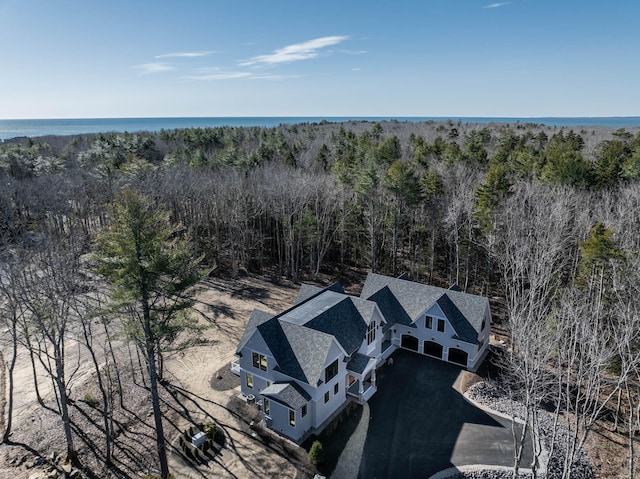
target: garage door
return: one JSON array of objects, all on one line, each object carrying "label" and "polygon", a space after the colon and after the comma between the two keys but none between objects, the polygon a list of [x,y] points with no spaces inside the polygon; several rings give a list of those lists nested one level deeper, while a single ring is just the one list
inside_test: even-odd
[{"label": "garage door", "polygon": [[443,346],[441,344],[431,341],[424,341],[424,348],[423,350],[424,354],[442,359],[443,350]]},{"label": "garage door", "polygon": [[449,348],[448,353],[448,358],[449,362],[450,362],[462,365],[466,367],[468,359],[468,352],[455,348]]},{"label": "garage door", "polygon": [[418,339],[410,335],[402,335],[401,344],[402,348],[404,348],[409,349],[414,351],[418,351]]}]

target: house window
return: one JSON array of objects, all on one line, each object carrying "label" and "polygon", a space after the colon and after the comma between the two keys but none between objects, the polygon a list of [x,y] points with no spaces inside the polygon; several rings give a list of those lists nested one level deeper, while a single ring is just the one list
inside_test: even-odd
[{"label": "house window", "polygon": [[306,404],[302,406],[301,415],[301,417],[305,417],[307,413],[307,406]]},{"label": "house window", "polygon": [[336,383],[334,386],[334,395],[336,395],[339,391],[339,383]]},{"label": "house window", "polygon": [[375,340],[376,334],[376,325],[375,321],[372,321],[369,325],[367,331],[367,344],[369,345]]},{"label": "house window", "polygon": [[478,350],[480,351],[484,345],[484,340],[485,342],[484,338],[482,339],[481,339],[478,346]]},{"label": "house window", "polygon": [[337,359],[329,365],[325,370],[325,382],[328,382],[337,375],[338,371],[338,361]]},{"label": "house window", "polygon": [[430,329],[434,328],[433,327],[433,318],[430,316],[426,316],[425,321],[425,328]]},{"label": "house window", "polygon": [[246,375],[246,386],[249,388],[253,388],[253,376],[252,374],[247,372]]},{"label": "house window", "polygon": [[289,422],[290,426],[295,427],[295,411],[293,410],[289,410]]},{"label": "house window", "polygon": [[266,382],[267,387],[271,386],[272,384],[272,382],[268,380]]},{"label": "house window", "polygon": [[327,391],[324,395],[324,402],[325,404],[329,401],[330,395],[329,391]]},{"label": "house window", "polygon": [[445,321],[442,319],[438,319],[437,330],[440,332],[444,332],[445,330]]},{"label": "house window", "polygon": [[481,331],[483,331],[485,329],[486,325],[486,318],[483,318],[483,320],[481,326]]},{"label": "house window", "polygon": [[264,371],[267,371],[267,357],[264,355],[260,355],[260,369]]},{"label": "house window", "polygon": [[264,398],[263,405],[264,414],[268,416],[270,413],[270,401],[268,398]]},{"label": "house window", "polygon": [[267,371],[267,358],[265,355],[254,352],[252,354],[252,361],[253,367],[257,368],[255,369],[260,369],[264,371]]}]

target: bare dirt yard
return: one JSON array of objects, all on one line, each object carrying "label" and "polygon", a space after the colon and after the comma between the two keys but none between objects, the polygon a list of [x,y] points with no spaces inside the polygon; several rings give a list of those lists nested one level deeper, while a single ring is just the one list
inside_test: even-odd
[{"label": "bare dirt yard", "polygon": [[[306,451],[255,426],[259,417],[256,407],[239,400],[239,378],[229,372],[230,363],[251,311],[256,308],[275,313],[291,306],[299,288],[292,284],[251,277],[243,277],[236,279],[210,278],[201,284],[197,292],[196,314],[207,327],[197,339],[196,345],[185,350],[167,353],[161,391],[165,433],[168,445],[170,469],[176,478],[243,478],[266,477],[312,478],[315,470],[307,462]],[[71,414],[76,448],[82,461],[87,467],[83,474],[88,477],[142,477],[157,467],[151,405],[135,348],[123,341],[116,342],[116,354],[123,394],[122,402],[114,406],[114,467],[107,471],[100,467],[105,450],[98,390],[95,386],[93,368],[85,351],[79,346],[69,347],[67,366],[73,374],[71,384]],[[39,389],[44,405],[38,404],[29,356],[26,350],[20,350],[15,373],[15,402],[12,444],[0,446],[0,479],[63,477],[60,457],[65,445],[61,421],[56,411],[56,401],[51,384],[42,369],[38,367]],[[184,454],[179,444],[181,434],[206,422],[214,422],[221,428],[222,434],[213,449],[197,456]],[[5,359],[10,355],[9,345],[4,340],[1,346]]]}]

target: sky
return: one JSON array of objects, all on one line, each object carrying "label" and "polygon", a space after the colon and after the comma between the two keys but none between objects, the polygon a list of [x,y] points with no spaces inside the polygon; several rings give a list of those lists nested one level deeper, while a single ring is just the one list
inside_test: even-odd
[{"label": "sky", "polygon": [[537,117],[560,116],[640,116],[640,2],[633,0],[398,0],[392,1],[364,0],[181,0],[0,0],[0,118],[190,117],[335,116]]}]

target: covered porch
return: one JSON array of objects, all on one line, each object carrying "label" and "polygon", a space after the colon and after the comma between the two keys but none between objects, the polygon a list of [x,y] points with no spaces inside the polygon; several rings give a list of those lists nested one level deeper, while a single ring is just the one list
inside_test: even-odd
[{"label": "covered porch", "polygon": [[346,391],[349,396],[353,397],[360,403],[368,401],[377,390],[376,383],[375,358],[356,353],[347,365]]}]

